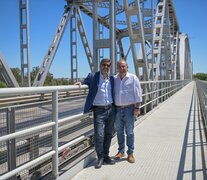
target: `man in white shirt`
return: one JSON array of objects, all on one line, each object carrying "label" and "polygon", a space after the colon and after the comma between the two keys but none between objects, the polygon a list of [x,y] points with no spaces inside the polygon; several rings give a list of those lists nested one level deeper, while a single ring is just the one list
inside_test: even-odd
[{"label": "man in white shirt", "polygon": [[134,122],[135,118],[139,115],[140,111],[140,107],[142,100],[142,95],[141,88],[139,80],[136,75],[129,73],[128,72],[128,65],[126,61],[124,60],[120,60],[117,65],[118,70],[118,74],[114,77],[114,79],[115,99],[116,113],[116,117],[115,121],[117,133],[118,143],[119,147],[118,148],[118,152],[115,156],[115,159],[119,159],[125,156],[125,131],[126,133],[126,143],[128,147],[127,153],[128,155],[127,160],[131,163],[135,163],[135,159],[133,155],[134,149]]}]

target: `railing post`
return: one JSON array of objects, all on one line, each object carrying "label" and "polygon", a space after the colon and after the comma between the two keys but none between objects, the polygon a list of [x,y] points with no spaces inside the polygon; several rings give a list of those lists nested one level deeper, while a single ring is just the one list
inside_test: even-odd
[{"label": "railing post", "polygon": [[167,96],[167,100],[171,95],[170,94],[170,91],[173,89],[170,89],[173,82],[175,81],[172,82],[170,81],[167,82],[167,87],[170,87],[168,90]]},{"label": "railing post", "polygon": [[[14,139],[12,139],[7,141],[7,145],[8,151],[7,150],[8,164],[8,171],[11,171],[15,169],[16,167],[16,140]],[[15,108],[13,107],[7,109],[7,134],[9,134],[14,133],[16,128],[15,123]],[[11,180],[15,180],[16,178],[16,176],[14,176],[9,179]]]},{"label": "railing post", "polygon": [[166,98],[167,100],[170,96],[169,92],[170,94],[170,81],[167,81],[166,84],[166,91],[167,95],[166,93]]},{"label": "railing post", "polygon": [[158,105],[159,101],[158,96],[159,98],[159,82],[156,82],[156,89],[155,87],[156,93],[156,99],[157,97],[156,103],[156,107]]},{"label": "railing post", "polygon": [[151,85],[151,95],[150,93],[151,101],[152,101],[150,105],[150,110],[152,110],[154,105],[154,100],[153,102],[154,96],[154,82],[152,82]]},{"label": "railing post", "polygon": [[[145,83],[143,89],[144,87],[144,94],[148,93],[147,92],[147,86],[146,88],[147,85]],[[143,113],[146,114],[147,110],[147,106],[145,105],[143,110]],[[147,99],[147,95],[145,95],[144,100],[144,105],[145,103],[146,105]]]},{"label": "railing post", "polygon": [[52,160],[52,172],[55,178],[57,178],[59,176],[58,167],[58,92],[57,90],[52,93],[52,121],[56,123],[55,124],[52,128],[52,148],[56,153],[53,155]]},{"label": "railing post", "polygon": [[164,96],[161,95],[163,95],[164,91],[163,90],[163,80],[160,84],[160,87],[161,91],[160,92],[160,96],[162,96],[160,99],[160,102],[163,102],[164,100]]},{"label": "railing post", "polygon": [[161,95],[163,95],[162,100],[163,103],[165,100],[165,96],[166,92],[165,88],[165,84],[164,79],[162,83],[162,87],[163,91],[162,89],[163,94]]},{"label": "railing post", "polygon": [[161,101],[162,103],[162,98],[160,98],[160,97],[162,93],[161,86],[162,88],[161,82],[158,82],[158,105]]},{"label": "railing post", "polygon": [[168,81],[165,81],[164,83],[163,81],[164,89],[164,95],[165,93],[164,98],[164,102],[167,98],[168,93],[167,82]]}]

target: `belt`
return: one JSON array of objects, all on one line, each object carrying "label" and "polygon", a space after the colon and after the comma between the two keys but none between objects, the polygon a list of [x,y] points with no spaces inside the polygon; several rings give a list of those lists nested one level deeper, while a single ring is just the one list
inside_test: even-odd
[{"label": "belt", "polygon": [[116,105],[116,108],[125,108],[129,107],[133,105],[134,107],[134,104],[131,104],[127,105]]},{"label": "belt", "polygon": [[112,104],[108,104],[110,105],[102,105],[104,106],[100,105],[99,106],[93,105],[93,108],[99,108],[104,109],[108,109],[112,107]]}]

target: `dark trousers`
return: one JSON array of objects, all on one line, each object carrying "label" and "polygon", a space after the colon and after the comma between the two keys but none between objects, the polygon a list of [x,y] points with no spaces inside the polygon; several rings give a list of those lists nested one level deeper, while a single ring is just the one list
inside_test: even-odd
[{"label": "dark trousers", "polygon": [[95,143],[95,148],[97,155],[99,159],[108,157],[109,153],[110,143],[111,145],[111,140],[113,136],[114,125],[115,119],[115,110],[114,106],[107,107],[102,107],[98,106],[93,108],[94,122]]}]

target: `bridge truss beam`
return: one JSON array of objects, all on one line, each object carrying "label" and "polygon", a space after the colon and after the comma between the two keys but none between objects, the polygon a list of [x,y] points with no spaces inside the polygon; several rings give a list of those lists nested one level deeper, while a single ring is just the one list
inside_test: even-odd
[{"label": "bridge truss beam", "polygon": [[29,25],[29,0],[19,0],[19,4],[20,22],[20,48],[21,66],[21,86],[25,86],[29,87],[31,86],[30,67],[30,44]]},{"label": "bridge truss beam", "polygon": [[[177,55],[178,51],[178,41],[179,27],[172,0],[158,0],[156,4],[154,0],[136,0],[132,1],[128,0],[108,1],[107,0],[85,1],[78,0],[76,1],[66,0],[67,2],[68,9],[74,8],[71,14],[76,13],[74,15],[75,19],[73,19],[71,15],[70,21],[74,21],[75,27],[71,27],[71,33],[76,32],[75,39],[71,34],[71,47],[75,45],[75,48],[71,48],[71,77],[74,82],[74,71],[76,74],[76,79],[77,81],[78,67],[77,69],[78,59],[77,54],[73,52],[77,52],[77,33],[76,29],[78,28],[79,32],[88,61],[91,72],[98,71],[100,59],[103,58],[103,53],[105,49],[109,49],[109,55],[112,61],[112,66],[111,73],[116,74],[116,63],[119,53],[119,58],[123,58],[127,59],[131,50],[136,75],[142,80],[156,80],[175,79],[179,76],[176,70],[179,69],[179,59]],[[93,26],[93,51],[90,50],[87,37],[81,16],[81,12],[92,18]],[[123,38],[128,38],[129,40],[128,51],[124,51]],[[107,33],[108,38],[105,38],[104,31],[100,29],[103,27],[107,29]],[[47,64],[45,67],[46,71],[45,75],[50,70]],[[104,8],[107,13],[103,14],[102,8]],[[43,85],[43,81],[40,76],[41,83],[38,85]],[[33,86],[36,86],[36,80]]]},{"label": "bridge truss beam", "polygon": [[4,81],[8,87],[19,87],[19,85],[14,76],[11,70],[7,64],[5,59],[3,55],[3,54],[0,53],[0,80],[4,80]]},{"label": "bridge truss beam", "polygon": [[[64,12],[53,39],[40,67],[34,82],[32,86],[43,86],[46,78],[67,25],[70,21],[70,44],[71,48],[70,52],[71,70],[71,79],[73,82],[78,80],[78,66],[79,62],[77,53],[78,49],[78,32],[82,42],[91,72],[99,71],[99,65],[100,59],[103,58],[106,50],[112,62],[111,74],[116,74],[116,63],[117,59],[123,58],[129,61],[129,57],[132,57],[135,73],[142,80],[155,80],[180,79],[180,37],[179,26],[172,0],[98,0],[94,1],[90,0],[66,0],[67,5],[64,8]],[[89,41],[85,29],[85,23],[82,18],[82,13],[86,14],[92,21],[93,36],[92,40],[93,50],[89,46]],[[29,72],[29,57],[26,62],[21,62],[21,70],[23,74],[25,66]],[[21,50],[22,52],[25,45],[29,54],[29,37],[27,32],[27,44],[21,44]],[[20,29],[21,31],[25,26],[28,31],[28,25],[20,22]],[[128,42],[124,43],[127,38]],[[181,46],[184,48],[188,46]],[[28,87],[30,83],[28,80]]]}]

